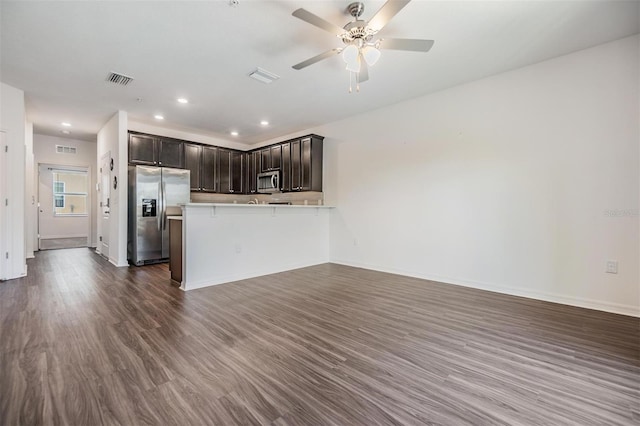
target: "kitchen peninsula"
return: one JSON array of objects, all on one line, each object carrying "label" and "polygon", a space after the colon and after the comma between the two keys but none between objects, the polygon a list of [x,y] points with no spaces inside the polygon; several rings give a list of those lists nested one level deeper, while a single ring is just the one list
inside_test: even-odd
[{"label": "kitchen peninsula", "polygon": [[329,217],[332,207],[319,205],[222,204],[218,203],[190,203],[182,206],[182,236],[181,289],[188,290],[329,262]]}]

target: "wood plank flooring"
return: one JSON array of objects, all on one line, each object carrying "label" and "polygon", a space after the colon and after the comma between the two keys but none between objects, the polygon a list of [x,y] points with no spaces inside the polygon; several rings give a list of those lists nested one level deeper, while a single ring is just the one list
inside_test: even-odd
[{"label": "wood plank flooring", "polygon": [[29,277],[0,283],[0,425],[118,425],[408,425],[431,424],[456,425],[640,425],[640,323],[639,319],[330,264],[187,292],[171,286],[166,264],[137,268],[116,268],[86,248],[41,252],[28,262]]}]

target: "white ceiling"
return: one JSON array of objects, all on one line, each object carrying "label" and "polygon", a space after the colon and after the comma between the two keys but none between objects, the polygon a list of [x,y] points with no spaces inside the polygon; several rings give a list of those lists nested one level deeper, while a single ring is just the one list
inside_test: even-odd
[{"label": "white ceiling", "polygon": [[[250,144],[278,137],[400,101],[638,33],[640,29],[640,1],[447,1],[413,0],[381,31],[380,36],[434,39],[436,43],[430,53],[385,51],[358,93],[348,94],[349,76],[340,57],[333,57],[297,72],[290,66],[341,44],[335,37],[290,15],[299,6],[343,27],[350,19],[345,10],[350,1],[293,1],[239,0],[238,7],[231,7],[228,0],[210,1],[1,1],[0,80],[25,91],[28,117],[34,124],[34,132],[61,136],[61,121],[72,122],[70,137],[95,140],[95,134],[116,110],[126,110],[132,120],[154,123],[153,115],[160,112],[166,120],[160,125]],[[248,74],[259,66],[282,77],[269,86],[248,78]],[[110,70],[133,76],[136,80],[124,88],[104,81]],[[385,1],[365,1],[364,20],[369,19]],[[181,106],[175,101],[178,96],[188,97],[190,104]],[[272,125],[263,129],[258,121],[268,119]],[[233,129],[241,133],[236,139],[228,134]]]}]

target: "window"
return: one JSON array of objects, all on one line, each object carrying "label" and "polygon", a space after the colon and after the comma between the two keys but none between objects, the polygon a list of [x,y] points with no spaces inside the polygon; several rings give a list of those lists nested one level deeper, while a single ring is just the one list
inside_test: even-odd
[{"label": "window", "polygon": [[66,170],[53,170],[53,190],[54,216],[87,216],[87,181],[88,177],[86,171]]},{"label": "window", "polygon": [[60,194],[64,194],[65,192],[64,187],[65,189],[65,182],[55,181],[53,182],[54,196],[54,207],[57,208],[64,208],[65,206],[65,196],[63,195],[58,195]]}]

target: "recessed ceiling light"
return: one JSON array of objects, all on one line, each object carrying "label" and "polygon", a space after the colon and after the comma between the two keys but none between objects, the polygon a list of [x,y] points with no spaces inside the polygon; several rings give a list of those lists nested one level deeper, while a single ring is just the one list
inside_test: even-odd
[{"label": "recessed ceiling light", "polygon": [[178,97],[177,102],[183,104],[187,104],[189,102],[188,99],[184,98],[179,98]]},{"label": "recessed ceiling light", "polygon": [[66,134],[70,134],[70,131],[68,130],[61,130],[61,133]]},{"label": "recessed ceiling light", "polygon": [[232,131],[229,133],[233,136],[237,136],[240,134],[236,131]]},{"label": "recessed ceiling light", "polygon": [[259,123],[263,126],[265,126],[269,125],[269,122],[267,120],[263,120]]},{"label": "recessed ceiling light", "polygon": [[67,122],[62,122],[61,125],[65,127],[71,127],[71,124]]},{"label": "recessed ceiling light", "polygon": [[164,117],[161,115],[154,115],[154,118],[157,120],[164,120]]}]

